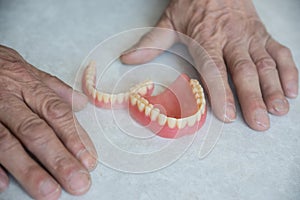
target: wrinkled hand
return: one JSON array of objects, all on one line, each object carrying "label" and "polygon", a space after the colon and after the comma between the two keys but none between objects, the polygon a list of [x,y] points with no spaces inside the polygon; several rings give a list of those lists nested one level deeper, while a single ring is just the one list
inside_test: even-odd
[{"label": "wrinkled hand", "polygon": [[[247,0],[172,0],[157,25],[158,28],[170,29],[187,35],[199,43],[207,52],[214,62],[216,67],[211,67],[211,65],[202,65],[201,61],[201,57],[190,44],[186,44],[195,62],[196,67],[205,84],[208,91],[213,111],[218,118],[226,122],[232,122],[236,117],[236,108],[233,95],[230,87],[228,83],[228,73],[230,73],[235,87],[245,120],[251,128],[261,131],[268,129],[270,125],[268,112],[277,115],[283,115],[287,113],[289,109],[289,104],[286,97],[295,98],[298,94],[298,72],[289,49],[283,46],[271,38],[258,16],[251,1]],[[129,64],[140,64],[149,61],[159,55],[163,51],[151,49],[151,47],[158,47],[165,50],[172,46],[176,41],[181,41],[177,34],[169,34],[165,32],[154,29],[147,34],[130,50],[125,52],[121,57],[122,62]]]},{"label": "wrinkled hand", "polygon": [[[94,147],[87,134],[73,116],[71,105],[73,89],[68,86],[58,79],[35,68],[26,62],[16,51],[0,45],[0,160],[0,191],[3,191],[8,185],[8,177],[5,170],[1,166],[11,173],[27,192],[35,199],[56,199],[60,196],[61,190],[60,185],[67,191],[73,194],[77,195],[85,193],[90,188],[90,177],[88,171],[93,169],[97,162],[96,152]],[[73,95],[76,109],[80,109],[84,107],[87,102],[86,97],[75,91]]]}]

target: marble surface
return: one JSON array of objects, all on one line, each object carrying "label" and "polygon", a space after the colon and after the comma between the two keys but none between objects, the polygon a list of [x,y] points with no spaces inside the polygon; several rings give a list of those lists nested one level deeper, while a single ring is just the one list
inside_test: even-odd
[{"label": "marble surface", "polygon": [[[290,100],[290,111],[286,116],[280,117],[271,116],[271,128],[265,132],[256,132],[246,127],[239,110],[236,122],[224,125],[221,130],[222,134],[215,147],[211,153],[203,159],[198,159],[199,145],[203,137],[196,141],[184,154],[172,164],[155,172],[136,174],[121,172],[101,163],[92,174],[93,185],[88,193],[79,197],[75,197],[63,192],[61,199],[137,199],[141,200],[160,199],[208,199],[279,200],[293,200],[300,199],[300,122],[299,118],[300,110],[300,104],[299,99]],[[73,86],[80,65],[89,52],[100,42],[120,32],[135,28],[153,26],[169,1],[155,0],[149,1],[145,0],[109,1],[98,0],[82,1],[53,1],[49,0],[41,1],[34,1],[0,0],[0,43],[12,47],[18,51],[32,64],[58,77],[67,83]],[[296,0],[267,0],[261,1],[255,0],[258,12],[271,34],[278,40],[292,50],[296,64],[300,67],[300,35],[299,16],[300,2]],[[12,178],[8,190],[0,194],[0,200],[31,199]],[[84,112],[77,114],[80,121],[85,124],[85,116]]]}]

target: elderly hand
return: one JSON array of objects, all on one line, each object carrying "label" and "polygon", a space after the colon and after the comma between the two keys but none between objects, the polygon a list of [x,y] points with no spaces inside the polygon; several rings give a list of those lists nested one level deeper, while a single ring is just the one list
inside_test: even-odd
[{"label": "elderly hand", "polygon": [[[96,151],[91,141],[86,133],[73,115],[71,106],[73,90],[57,78],[52,76],[37,69],[29,64],[15,51],[4,46],[0,46],[0,159],[0,191],[3,191],[8,185],[8,177],[5,170],[11,173],[27,192],[35,199],[56,199],[60,196],[61,190],[60,185],[67,191],[73,194],[77,195],[85,193],[89,188],[91,183],[88,171],[93,169],[96,165],[97,161]],[[78,92],[73,93],[75,109],[80,109],[84,107],[87,102],[86,97]]]},{"label": "elderly hand", "polygon": [[[295,98],[298,93],[298,72],[289,49],[276,42],[268,33],[258,16],[252,2],[247,0],[172,0],[157,24],[157,28],[162,28],[169,29],[183,33],[195,40],[205,49],[214,62],[216,67],[201,64],[201,58],[193,48],[187,44],[190,52],[195,61],[196,67],[206,86],[208,91],[213,111],[218,118],[226,122],[232,122],[236,117],[236,108],[232,91],[228,83],[228,73],[230,73],[235,87],[245,120],[251,128],[261,131],[268,129],[270,125],[268,112],[277,115],[283,115],[287,113],[289,109],[289,104],[286,97]],[[163,51],[151,49],[151,47],[158,47],[161,49],[167,49],[181,39],[175,34],[169,34],[165,32],[154,29],[147,34],[130,50],[125,52],[121,57],[122,62],[129,64],[139,64],[147,62],[159,55]]]}]

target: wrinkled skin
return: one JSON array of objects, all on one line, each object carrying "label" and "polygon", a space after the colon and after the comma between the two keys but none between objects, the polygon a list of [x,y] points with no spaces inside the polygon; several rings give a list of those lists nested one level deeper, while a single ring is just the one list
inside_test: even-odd
[{"label": "wrinkled skin", "polygon": [[247,0],[172,0],[157,24],[158,28],[170,29],[185,34],[193,39],[201,45],[207,52],[214,62],[216,67],[201,64],[201,56],[193,46],[179,38],[177,34],[171,33],[166,33],[166,31],[153,30],[140,39],[140,41],[129,50],[122,54],[121,59],[125,64],[140,64],[150,61],[162,52],[162,50],[154,50],[151,46],[165,50],[172,46],[176,42],[180,41],[186,44],[195,62],[196,67],[206,86],[207,91],[209,95],[213,111],[218,118],[226,122],[234,121],[236,117],[236,106],[231,88],[228,83],[228,75],[230,74],[235,88],[245,121],[251,128],[260,131],[268,130],[270,123],[268,113],[280,116],[286,114],[289,110],[289,104],[286,97],[291,98],[296,98],[298,94],[298,72],[292,57],[291,51],[287,48],[277,42],[270,36],[259,18],[251,1]]},{"label": "wrinkled skin", "polygon": [[[91,141],[86,133],[73,116],[71,104],[73,90],[57,78],[41,71],[27,63],[17,52],[4,46],[0,46],[0,161],[0,191],[3,191],[8,185],[8,177],[6,172],[11,173],[26,191],[35,199],[57,199],[60,195],[62,187],[71,194],[78,195],[85,193],[90,188],[90,180],[89,171],[95,167],[97,162],[96,151]],[[78,110],[83,108],[87,102],[87,97],[75,91],[74,96],[74,109]]]}]

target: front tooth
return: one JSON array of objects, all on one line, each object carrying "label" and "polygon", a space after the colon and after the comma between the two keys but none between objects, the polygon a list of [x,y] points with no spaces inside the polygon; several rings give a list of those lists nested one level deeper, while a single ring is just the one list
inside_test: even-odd
[{"label": "front tooth", "polygon": [[168,117],[167,121],[169,129],[170,128],[175,128],[176,124],[176,119],[174,118]]},{"label": "front tooth", "polygon": [[179,118],[181,119],[177,119],[177,127],[180,129],[184,128],[186,126],[187,122],[186,118]]},{"label": "front tooth", "polygon": [[124,93],[119,93],[117,96],[117,101],[119,104],[123,103],[124,97],[125,96]]},{"label": "front tooth", "polygon": [[148,104],[145,108],[145,115],[148,116],[149,116],[152,109]]},{"label": "front tooth", "polygon": [[158,119],[158,121],[159,125],[163,126],[163,124],[164,126],[167,120],[167,116],[163,114],[159,114]]},{"label": "front tooth", "polygon": [[104,103],[109,103],[110,99],[110,95],[108,94],[103,94],[103,97]]},{"label": "front tooth", "polygon": [[103,95],[99,92],[97,92],[97,99],[99,102],[103,100],[102,99]]},{"label": "front tooth", "polygon": [[149,101],[144,98],[141,98],[141,102],[142,102],[146,105],[150,104],[149,103]]},{"label": "front tooth", "polygon": [[98,91],[94,88],[93,87],[92,94],[93,99],[96,99],[97,92]]},{"label": "front tooth", "polygon": [[139,111],[142,112],[144,111],[145,105],[144,103],[140,102],[137,103]]},{"label": "front tooth", "polygon": [[114,104],[115,103],[117,99],[117,95],[113,94],[111,94],[111,98],[110,99],[112,104]]},{"label": "front tooth", "polygon": [[150,115],[151,121],[155,121],[160,113],[159,109],[155,108],[153,110],[152,108]]},{"label": "front tooth", "polygon": [[132,95],[130,97],[131,104],[132,106],[136,105],[137,101],[137,98]]},{"label": "front tooth", "polygon": [[188,127],[189,125],[190,127],[194,125],[196,121],[196,117],[197,116],[193,115],[187,118]]}]

